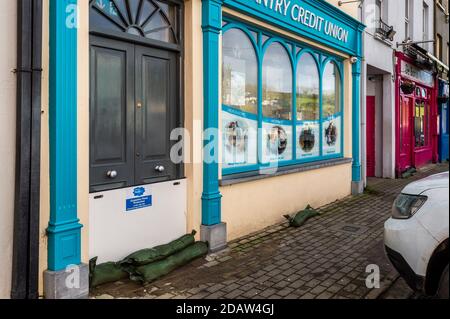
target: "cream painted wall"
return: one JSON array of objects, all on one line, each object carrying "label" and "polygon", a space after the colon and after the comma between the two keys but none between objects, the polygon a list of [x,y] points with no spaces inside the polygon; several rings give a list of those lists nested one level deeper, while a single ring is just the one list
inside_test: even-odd
[{"label": "cream painted wall", "polygon": [[[78,53],[78,62],[79,66],[78,79],[78,132],[77,136],[78,140],[78,217],[83,226],[82,231],[82,241],[81,246],[82,262],[87,263],[88,259],[89,200],[89,88],[89,26],[88,1],[80,1],[79,6]],[[43,68],[42,91],[42,103],[41,152],[41,187],[40,220],[39,267],[39,294],[43,296],[43,274],[47,267],[47,248],[48,250],[46,230],[48,226],[50,214],[49,163],[49,119],[48,115],[49,97],[49,0],[43,0]]]},{"label": "cream painted wall", "polygon": [[43,45],[42,52],[42,97],[41,132],[41,154],[40,199],[40,231],[39,254],[39,295],[43,297],[43,274],[47,267],[47,239],[46,230],[48,226],[50,215],[49,164],[49,118],[48,114],[49,108],[49,0],[43,0],[43,30],[42,41]]},{"label": "cream painted wall", "polygon": [[13,243],[14,190],[15,180],[16,121],[16,77],[12,71],[17,65],[16,55],[17,49],[16,31],[17,19],[17,1],[9,1],[3,0],[0,15],[0,55],[0,138],[0,161],[1,165],[4,169],[0,181],[0,279],[0,299],[10,298]]},{"label": "cream painted wall", "polygon": [[300,173],[268,178],[261,181],[256,181],[228,186],[220,188],[223,196],[222,207],[223,221],[227,223],[228,231],[228,240],[232,240],[280,222],[284,220],[283,215],[295,213],[304,208],[309,204],[314,207],[319,207],[350,195],[351,189],[351,164],[347,164]]},{"label": "cream painted wall", "polygon": [[185,127],[190,135],[186,145],[186,149],[191,151],[186,157],[185,173],[187,178],[187,233],[194,229],[197,230],[197,236],[199,239],[199,230],[201,223],[201,198],[202,192],[203,166],[201,162],[202,154],[202,147],[201,136],[203,121],[203,66],[202,41],[201,18],[202,8],[201,0],[189,0],[185,2],[185,54],[184,58],[185,76],[184,86],[185,94]]},{"label": "cream painted wall", "polygon": [[89,81],[89,5],[88,1],[79,1],[79,17],[78,40],[78,106],[78,136],[77,134],[78,142],[78,200],[78,217],[83,226],[81,235],[82,239],[81,262],[88,263],[89,256],[88,241],[89,217]]},{"label": "cream painted wall", "polygon": [[339,8],[339,9],[353,17],[353,18],[358,19],[358,11],[359,2],[343,4],[342,6],[338,6],[339,0],[327,0],[327,2],[328,2]]}]

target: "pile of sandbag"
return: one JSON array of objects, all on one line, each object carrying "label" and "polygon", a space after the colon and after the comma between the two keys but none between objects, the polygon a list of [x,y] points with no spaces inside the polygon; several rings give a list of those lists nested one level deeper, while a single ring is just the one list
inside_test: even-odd
[{"label": "pile of sandbag", "polygon": [[195,230],[190,234],[182,237],[168,244],[138,251],[128,256],[118,263],[110,262],[97,265],[97,257],[90,260],[90,286],[95,287],[102,284],[118,281],[127,278],[142,283],[149,283],[198,258],[206,255],[208,251],[208,247],[206,243],[202,242],[195,242]]},{"label": "pile of sandbag", "polygon": [[309,205],[305,208],[305,209],[299,212],[294,216],[292,217],[289,215],[284,215],[284,216],[289,222],[290,227],[294,227],[297,228],[303,226],[307,221],[307,220],[316,216],[320,215],[319,212],[314,209]]}]

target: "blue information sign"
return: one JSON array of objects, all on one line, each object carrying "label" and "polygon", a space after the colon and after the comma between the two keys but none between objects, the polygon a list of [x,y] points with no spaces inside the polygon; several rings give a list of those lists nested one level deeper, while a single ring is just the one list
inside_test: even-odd
[{"label": "blue information sign", "polygon": [[152,199],[152,195],[146,195],[146,193],[150,193],[143,187],[138,187],[133,189],[132,197],[126,199],[126,211],[131,211],[140,209],[148,207],[151,207],[153,203]]}]

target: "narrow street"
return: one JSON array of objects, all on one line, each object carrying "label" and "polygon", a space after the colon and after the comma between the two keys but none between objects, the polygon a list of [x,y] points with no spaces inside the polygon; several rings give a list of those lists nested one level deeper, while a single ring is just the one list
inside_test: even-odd
[{"label": "narrow street", "polygon": [[[228,250],[195,262],[176,271],[160,280],[143,287],[130,281],[123,281],[102,286],[92,291],[91,297],[101,299],[124,298],[165,299],[240,298],[275,299],[279,298],[296,299],[391,299],[416,297],[385,258],[383,243],[383,224],[390,216],[392,202],[406,184],[433,174],[448,170],[448,164],[427,166],[408,179],[389,180],[369,179],[369,185],[364,194],[344,199],[319,209],[321,216],[310,220],[301,229],[289,228],[286,223],[275,225],[259,232],[230,243]],[[380,270],[381,281],[379,290],[366,288],[367,265],[377,265]]]}]

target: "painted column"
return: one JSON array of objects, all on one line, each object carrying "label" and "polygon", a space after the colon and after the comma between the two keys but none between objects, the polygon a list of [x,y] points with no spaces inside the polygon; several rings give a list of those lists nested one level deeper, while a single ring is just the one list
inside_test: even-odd
[{"label": "painted column", "polygon": [[357,62],[352,64],[352,150],[353,154],[352,175],[352,192],[355,194],[361,193],[363,190],[363,185],[361,175],[361,153],[360,151],[361,147],[360,112],[361,70],[361,60],[362,59],[358,58]]},{"label": "painted column", "polygon": [[[204,130],[213,129],[218,129],[219,125],[219,40],[221,29],[221,1],[213,0],[203,0],[202,24],[203,34],[204,74]],[[203,176],[202,213],[202,225],[213,225],[221,222],[221,195],[219,189],[218,140],[213,137],[209,138],[205,136],[204,144],[209,146],[206,150],[213,150],[208,154],[204,153]]]},{"label": "painted column", "polygon": [[202,240],[209,242],[211,251],[220,250],[226,246],[226,227],[224,223],[221,223],[221,196],[219,188],[219,137],[217,133],[219,126],[219,67],[220,37],[222,22],[222,0],[202,0],[203,53],[204,113],[205,146],[203,156],[203,182],[202,205]]},{"label": "painted column", "polygon": [[[53,299],[78,298],[86,296],[88,291],[87,284],[87,265],[81,265],[81,225],[77,216],[77,16],[78,12],[77,0],[50,0],[50,99],[49,103],[50,159],[50,221],[47,229],[48,241],[48,269],[44,274],[44,285],[45,297]],[[68,286],[66,278],[76,271],[78,280]]]}]

